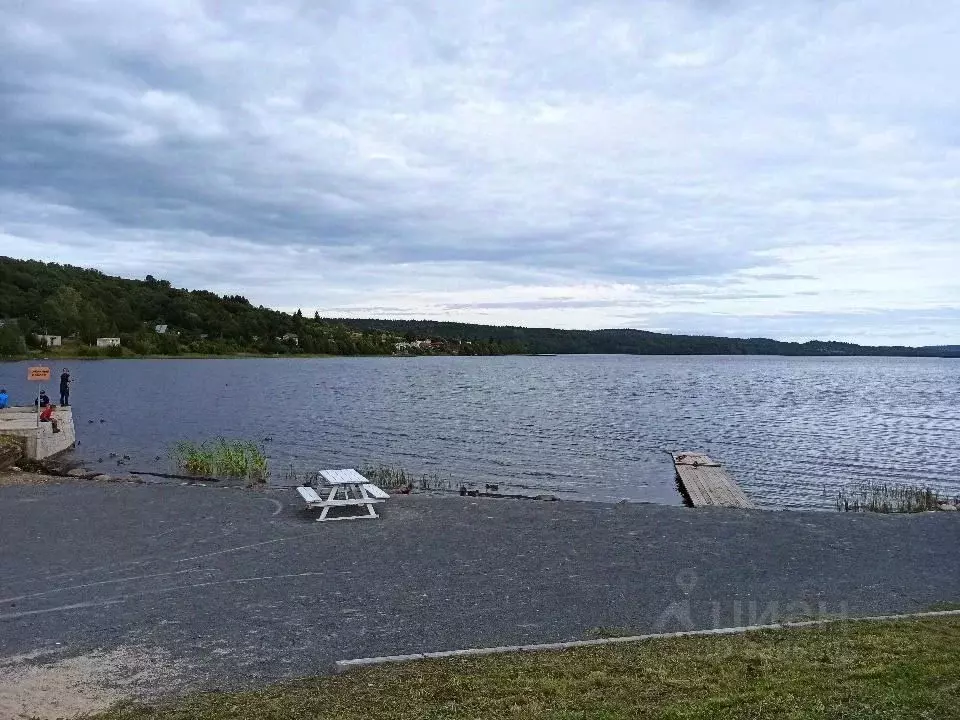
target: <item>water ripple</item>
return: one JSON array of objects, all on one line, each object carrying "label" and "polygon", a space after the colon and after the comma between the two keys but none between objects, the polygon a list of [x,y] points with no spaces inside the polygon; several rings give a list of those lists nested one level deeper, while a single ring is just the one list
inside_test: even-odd
[{"label": "water ripple", "polygon": [[[960,457],[960,363],[933,359],[565,356],[558,357],[167,361],[73,362],[75,411],[83,460],[95,467],[110,451],[133,456],[132,466],[168,470],[167,450],[177,439],[222,436],[273,439],[268,448],[274,467],[358,466],[370,462],[398,463],[415,472],[441,472],[455,481],[499,483],[502,489],[540,490],[578,498],[679,503],[667,450],[701,450],[726,463],[750,497],[767,507],[831,507],[837,488],[853,481],[872,480],[927,483],[960,495],[956,470]],[[19,364],[0,365],[8,387],[24,374]],[[87,420],[102,417],[108,422],[88,424]]]}]

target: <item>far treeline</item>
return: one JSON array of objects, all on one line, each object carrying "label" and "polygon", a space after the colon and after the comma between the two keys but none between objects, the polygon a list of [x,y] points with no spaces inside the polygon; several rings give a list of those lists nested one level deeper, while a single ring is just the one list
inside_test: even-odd
[{"label": "far treeline", "polygon": [[537,354],[626,354],[681,355],[704,354],[735,355],[838,356],[905,356],[948,357],[960,356],[960,346],[923,347],[887,346],[873,347],[841,342],[813,341],[804,343],[784,342],[761,338],[744,339],[720,337],[665,334],[632,329],[572,330],[494,326],[423,320],[389,320],[339,319],[335,321],[355,329],[370,332],[376,331],[422,337],[455,337],[466,341],[484,338],[522,346],[525,352]]},{"label": "far treeline", "polygon": [[[16,357],[39,353],[76,356],[213,355],[261,354],[268,355],[324,354],[335,355],[452,354],[475,355],[523,353],[521,345],[488,338],[460,344],[456,338],[437,338],[438,342],[413,346],[403,334],[346,327],[342,322],[304,316],[300,310],[292,314],[254,306],[242,295],[220,296],[210,292],[176,289],[167,281],[148,276],[143,280],[124,279],[72,266],[0,257],[0,356]],[[118,347],[97,347],[97,338],[119,338]],[[62,347],[48,347],[42,336],[59,336]]]},{"label": "far treeline", "polygon": [[[0,356],[24,356],[38,352],[85,356],[165,355],[310,354],[355,355],[436,354],[478,355],[523,354],[745,354],[807,356],[878,355],[889,356],[959,356],[960,347],[870,347],[838,342],[787,343],[766,339],[743,339],[663,334],[629,329],[587,331],[481,325],[421,320],[389,320],[322,318],[318,314],[286,313],[252,305],[244,296],[175,289],[167,281],[148,276],[143,280],[125,279],[78,267],[0,257]],[[97,338],[120,338],[120,347],[97,348]],[[59,349],[48,347],[41,336],[59,336],[64,344]]]}]

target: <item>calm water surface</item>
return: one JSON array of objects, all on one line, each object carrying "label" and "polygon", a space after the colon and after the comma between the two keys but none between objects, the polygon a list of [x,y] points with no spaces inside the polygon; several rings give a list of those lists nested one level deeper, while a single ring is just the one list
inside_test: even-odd
[{"label": "calm water surface", "polygon": [[[74,411],[80,445],[74,454],[92,468],[116,469],[109,452],[132,456],[123,470],[170,471],[169,450],[175,441],[218,436],[273,440],[264,442],[276,477],[290,464],[301,470],[386,463],[476,484],[498,482],[502,491],[534,491],[584,499],[680,503],[667,450],[702,450],[725,463],[751,498],[768,507],[831,507],[836,487],[865,479],[929,483],[960,494],[960,361],[931,359],[724,357],[564,356],[556,357],[72,361]],[[30,400],[24,363],[0,364],[0,378],[19,404]]]}]

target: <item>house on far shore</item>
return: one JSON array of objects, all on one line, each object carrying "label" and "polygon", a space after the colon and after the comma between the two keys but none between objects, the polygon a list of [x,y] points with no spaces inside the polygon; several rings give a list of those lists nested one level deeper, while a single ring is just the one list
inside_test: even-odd
[{"label": "house on far shore", "polygon": [[408,342],[401,342],[395,343],[396,352],[403,352],[415,349],[418,350],[427,350],[431,349],[433,344],[431,340],[419,340]]},{"label": "house on far shore", "polygon": [[62,336],[58,335],[34,334],[34,338],[40,343],[46,347],[62,347]]},{"label": "house on far shore", "polygon": [[298,335],[291,333],[287,333],[282,336],[281,340],[285,342],[292,342],[295,346],[299,346],[299,342]]},{"label": "house on far shore", "polygon": [[157,324],[155,327],[155,332],[158,334],[166,334],[168,329],[168,324]]},{"label": "house on far shore", "polygon": [[98,348],[113,347],[120,347],[121,342],[119,337],[105,337],[101,338],[97,338],[96,345]]}]

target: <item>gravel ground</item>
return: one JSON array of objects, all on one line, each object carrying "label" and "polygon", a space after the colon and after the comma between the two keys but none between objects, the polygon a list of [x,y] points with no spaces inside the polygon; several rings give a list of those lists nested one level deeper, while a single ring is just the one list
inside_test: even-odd
[{"label": "gravel ground", "polygon": [[[381,520],[317,524],[292,489],[253,491],[211,487],[64,482],[55,484],[0,487],[0,660],[18,658],[22,667],[114,652],[163,658],[171,669],[160,688],[144,682],[144,696],[198,689],[235,688],[328,671],[333,660],[378,655],[580,639],[601,634],[717,627],[827,615],[858,615],[925,610],[938,603],[960,601],[960,513],[889,516],[680,508],[654,505],[492,500],[453,497],[397,496],[383,505]],[[96,682],[131,689],[130,669],[124,677],[99,677]]]}]

